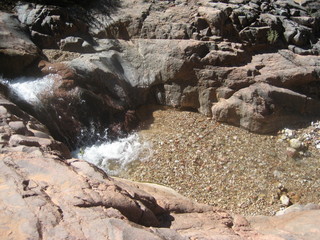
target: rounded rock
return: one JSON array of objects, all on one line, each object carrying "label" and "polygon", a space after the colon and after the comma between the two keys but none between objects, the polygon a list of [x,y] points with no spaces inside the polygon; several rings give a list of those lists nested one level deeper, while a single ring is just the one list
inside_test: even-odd
[{"label": "rounded rock", "polygon": [[301,141],[297,139],[294,138],[289,141],[290,147],[296,149],[296,150],[301,149],[301,148],[303,145]]}]

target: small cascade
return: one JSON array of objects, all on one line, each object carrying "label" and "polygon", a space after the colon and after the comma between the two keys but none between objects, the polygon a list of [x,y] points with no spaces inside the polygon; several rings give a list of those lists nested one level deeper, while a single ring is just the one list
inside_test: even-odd
[{"label": "small cascade", "polygon": [[31,104],[35,104],[40,103],[40,95],[51,94],[53,93],[54,80],[60,76],[55,74],[50,74],[40,78],[22,77],[14,79],[9,81],[10,80],[0,78],[0,81],[4,84],[8,86],[10,90],[12,95],[14,95],[20,99],[25,101]]},{"label": "small cascade", "polygon": [[[100,132],[93,121],[90,126],[81,130],[80,134],[77,138],[77,149],[72,152],[73,157],[85,160],[95,165],[111,175],[118,175],[135,161],[138,160],[143,160],[143,158],[147,158],[151,153],[150,147],[148,143],[142,143],[139,138],[139,134],[135,133],[129,135],[115,140],[110,140],[107,134],[107,129],[102,133]],[[23,77],[9,80],[0,78],[0,82],[8,87],[12,98],[24,101],[34,107],[40,108],[42,104],[41,99],[45,99],[45,97],[53,95],[56,80],[60,78],[60,75],[51,74],[40,78],[31,78]]]},{"label": "small cascade", "polygon": [[97,166],[109,174],[114,176],[118,176],[123,171],[127,169],[133,162],[137,160],[141,161],[149,156],[151,153],[150,147],[148,143],[143,143],[141,142],[137,133],[133,133],[126,137],[120,138],[114,141],[109,140],[106,136],[103,140],[100,139],[95,142],[96,143],[85,145],[79,148],[72,152],[73,157],[85,160]]}]

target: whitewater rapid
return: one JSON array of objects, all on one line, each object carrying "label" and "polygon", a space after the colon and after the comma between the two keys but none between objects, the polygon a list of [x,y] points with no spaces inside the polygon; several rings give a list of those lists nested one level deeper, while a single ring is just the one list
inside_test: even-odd
[{"label": "whitewater rapid", "polygon": [[72,153],[73,157],[85,160],[97,166],[106,172],[110,175],[117,176],[128,169],[133,162],[138,160],[141,161],[145,160],[151,153],[151,149],[148,143],[140,141],[139,135],[137,133],[133,133],[124,138],[120,138],[115,141],[111,141],[107,138],[103,141],[99,140],[95,143],[91,145],[84,146],[79,148]]},{"label": "whitewater rapid", "polygon": [[[91,136],[95,134],[97,139],[95,143],[82,141],[82,145],[72,152],[73,157],[85,160],[95,165],[111,175],[119,175],[121,172],[126,170],[134,161],[146,159],[151,153],[151,149],[148,143],[142,142],[141,141],[138,134],[134,133],[122,138],[112,141],[107,136],[107,130],[106,128],[104,136],[102,136],[93,128],[89,130],[84,130],[82,134],[89,134],[91,139],[95,138]],[[55,80],[59,79],[59,75],[50,74],[41,78],[37,78],[23,77],[9,80],[7,79],[0,78],[1,82],[9,87],[11,94],[33,105],[41,104],[41,96],[45,94],[53,94]],[[85,140],[85,136],[78,136]]]}]

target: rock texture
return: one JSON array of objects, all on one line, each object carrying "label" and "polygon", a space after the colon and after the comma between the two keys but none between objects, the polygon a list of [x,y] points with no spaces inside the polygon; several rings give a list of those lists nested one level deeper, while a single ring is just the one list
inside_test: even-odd
[{"label": "rock texture", "polygon": [[34,64],[40,57],[40,51],[37,47],[31,40],[25,27],[23,27],[16,17],[15,15],[7,13],[1,12],[0,13],[0,71],[3,76],[16,76],[24,72]]}]

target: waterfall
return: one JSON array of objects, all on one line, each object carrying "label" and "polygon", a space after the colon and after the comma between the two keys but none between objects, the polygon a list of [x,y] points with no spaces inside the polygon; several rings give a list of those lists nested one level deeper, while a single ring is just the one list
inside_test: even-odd
[{"label": "waterfall", "polygon": [[54,79],[59,77],[59,75],[54,74],[50,74],[41,78],[23,77],[18,78],[10,80],[0,78],[0,81],[4,84],[8,85],[11,92],[19,98],[31,104],[39,104],[40,102],[40,95],[45,94],[52,94],[53,92]]},{"label": "waterfall", "polygon": [[[106,172],[111,175],[117,175],[127,168],[130,164],[136,160],[141,160],[141,155],[144,151],[144,157],[150,154],[150,148],[148,143],[141,143],[138,133],[134,133],[122,138],[112,141],[108,138],[106,129],[104,134],[101,135],[94,127],[95,123],[92,123],[90,129],[83,129],[81,132],[81,136],[78,136],[79,139],[87,139],[87,142],[82,140],[80,145],[76,150],[72,152],[73,157],[85,160],[94,164]],[[8,86],[11,94],[14,98],[18,98],[32,105],[41,105],[41,100],[42,96],[53,95],[54,85],[56,80],[60,79],[59,75],[50,74],[41,78],[22,77],[11,80],[0,78],[0,82]],[[92,143],[92,139],[96,139],[96,141]]]}]

